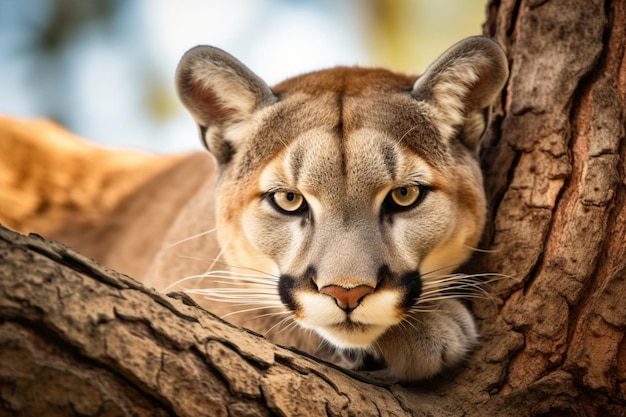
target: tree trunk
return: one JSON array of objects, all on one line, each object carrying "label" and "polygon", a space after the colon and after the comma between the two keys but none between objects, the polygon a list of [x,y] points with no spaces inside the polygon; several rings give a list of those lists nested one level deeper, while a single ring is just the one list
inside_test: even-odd
[{"label": "tree trunk", "polygon": [[[533,415],[626,415],[626,344],[624,338],[626,322],[626,195],[624,187],[626,82],[625,38],[626,34],[626,2],[606,0],[506,1],[490,1],[485,31],[503,45],[510,60],[511,77],[483,146],[482,159],[491,206],[493,229],[485,244],[493,251],[478,259],[479,268],[509,275],[512,279],[501,282],[496,289],[502,300],[497,320],[485,320],[483,331],[503,340],[480,352],[500,351],[496,366],[500,374],[493,386],[499,398],[520,394],[525,400],[540,395],[526,405]],[[487,318],[490,310],[478,305],[478,312]]]},{"label": "tree trunk", "polygon": [[0,415],[177,416],[351,415],[368,416],[626,416],[626,300],[626,210],[624,129],[626,101],[626,1],[585,0],[502,0],[489,2],[485,32],[503,44],[511,64],[511,79],[495,111],[481,151],[491,210],[490,225],[482,246],[490,250],[475,256],[470,269],[500,273],[508,276],[492,286],[493,298],[474,302],[474,310],[479,319],[484,342],[464,367],[453,375],[415,386],[379,386],[288,349],[277,347],[249,332],[235,328],[194,305],[187,296],[162,296],[57,244],[34,237],[26,238],[4,229],[0,231]]}]

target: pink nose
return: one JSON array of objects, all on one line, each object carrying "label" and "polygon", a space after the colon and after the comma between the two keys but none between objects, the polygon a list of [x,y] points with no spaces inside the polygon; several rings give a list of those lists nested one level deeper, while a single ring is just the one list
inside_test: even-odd
[{"label": "pink nose", "polygon": [[361,285],[353,288],[347,289],[337,285],[329,285],[320,289],[320,293],[328,295],[334,298],[337,304],[340,308],[349,312],[356,308],[365,296],[374,292],[374,288],[366,285]]}]

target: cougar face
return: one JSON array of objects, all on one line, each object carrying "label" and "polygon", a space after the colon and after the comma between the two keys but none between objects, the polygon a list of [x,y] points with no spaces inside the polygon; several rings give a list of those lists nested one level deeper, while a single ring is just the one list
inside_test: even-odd
[{"label": "cougar face", "polygon": [[[297,324],[316,332],[338,349],[360,349],[372,352],[388,366],[395,379],[410,380],[428,377],[461,360],[477,338],[473,320],[466,308],[438,303],[451,275],[469,256],[480,238],[485,218],[485,200],[475,150],[485,126],[488,106],[499,92],[508,74],[502,53],[494,43],[483,38],[471,38],[450,49],[419,78],[395,74],[386,70],[341,67],[296,77],[270,88],[230,55],[211,47],[197,47],[186,54],[178,69],[178,85],[181,98],[199,124],[203,140],[220,165],[220,177],[217,189],[217,231],[228,263],[238,269],[257,270],[278,277],[275,290]],[[409,346],[437,346],[434,359],[415,365],[412,361],[384,348],[406,321],[415,328]],[[440,313],[426,317],[417,306],[424,302]],[[411,321],[427,323],[419,329]]]}]

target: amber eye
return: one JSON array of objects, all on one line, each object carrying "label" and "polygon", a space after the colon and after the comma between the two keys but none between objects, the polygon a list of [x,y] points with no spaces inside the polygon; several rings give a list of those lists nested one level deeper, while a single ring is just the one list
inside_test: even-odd
[{"label": "amber eye", "polygon": [[390,191],[385,200],[385,209],[393,211],[401,211],[410,209],[421,202],[425,196],[427,189],[423,186],[417,185],[415,186],[405,186],[396,188]]},{"label": "amber eye", "polygon": [[420,189],[416,186],[408,186],[406,187],[400,187],[392,190],[390,193],[391,198],[395,204],[401,207],[407,207],[411,205],[417,201],[420,195]]},{"label": "amber eye", "polygon": [[304,198],[301,194],[295,192],[285,191],[280,191],[278,192],[274,192],[269,194],[269,198],[274,207],[280,211],[287,214],[295,214],[299,213],[306,208],[306,202]]}]

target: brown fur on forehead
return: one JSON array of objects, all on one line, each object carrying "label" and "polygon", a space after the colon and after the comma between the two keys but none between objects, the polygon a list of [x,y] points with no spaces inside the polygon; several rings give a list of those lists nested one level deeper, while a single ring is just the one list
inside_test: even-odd
[{"label": "brown fur on forehead", "polygon": [[330,92],[342,95],[348,95],[379,92],[410,92],[417,77],[394,73],[388,70],[384,69],[353,67],[336,67],[294,77],[284,81],[275,86],[272,90],[281,98],[285,98],[295,93],[303,93],[316,95],[325,92]]},{"label": "brown fur on forehead", "polygon": [[344,105],[344,126],[347,131],[353,131],[360,128],[369,128],[381,131],[393,138],[400,144],[407,147],[425,159],[432,165],[441,167],[453,162],[449,155],[450,149],[449,143],[441,138],[438,130],[432,122],[433,118],[429,113],[430,109],[426,104],[415,99],[408,94],[393,94],[374,97],[370,100],[345,100]]},{"label": "brown fur on forehead", "polygon": [[337,67],[298,76],[284,81],[273,88],[274,93],[279,97],[279,102],[268,108],[261,116],[261,121],[255,133],[255,139],[248,142],[237,169],[240,178],[256,170],[299,135],[311,129],[345,130],[344,123],[355,124],[343,119],[342,103],[345,97],[358,95],[368,97],[382,93],[391,92],[409,94],[416,78],[394,73],[388,70],[353,67]]},{"label": "brown fur on forehead", "polygon": [[418,77],[395,73],[385,69],[377,69],[354,67],[338,67],[292,78],[276,86],[273,90],[282,98],[287,98],[296,92],[316,95],[325,92],[333,94],[337,103],[338,116],[337,127],[341,128],[341,134],[363,128],[370,128],[383,131],[388,135],[397,139],[436,166],[446,165],[451,162],[449,145],[442,141],[438,130],[432,123],[433,118],[430,107],[423,102],[415,99],[412,94],[414,82]]},{"label": "brown fur on forehead", "polygon": [[280,101],[264,110],[259,116],[259,121],[253,137],[247,141],[243,150],[236,170],[240,179],[254,172],[263,166],[296,138],[302,134],[312,129],[333,130],[340,120],[340,116],[334,96],[330,94],[320,94],[313,98],[307,94],[301,94]]},{"label": "brown fur on forehead", "polygon": [[333,132],[341,144],[345,133],[365,128],[381,131],[414,151],[435,166],[444,166],[451,162],[449,144],[441,140],[438,130],[433,124],[429,106],[410,95],[415,78],[381,69],[368,69],[356,67],[338,67],[303,75],[286,80],[274,87],[274,91],[280,98],[279,102],[264,110],[260,116],[253,139],[248,141],[245,150],[241,153],[237,170],[240,178],[257,170],[298,136],[312,129]]}]

